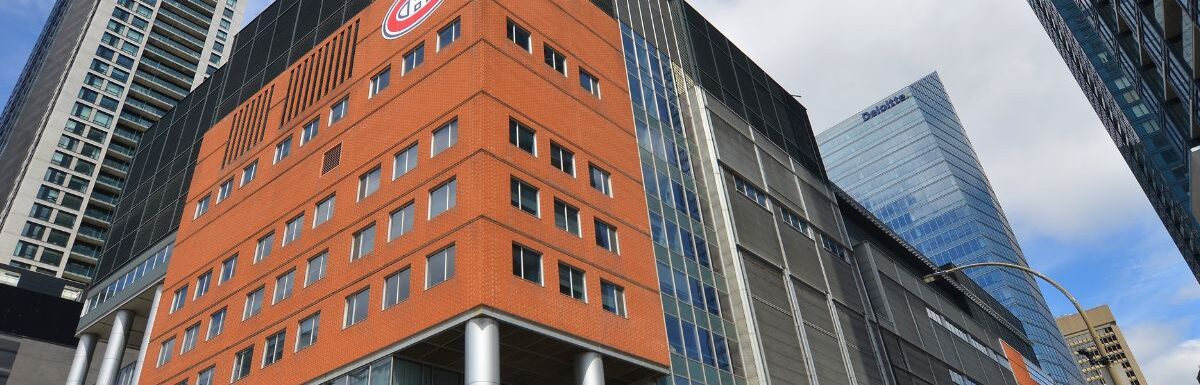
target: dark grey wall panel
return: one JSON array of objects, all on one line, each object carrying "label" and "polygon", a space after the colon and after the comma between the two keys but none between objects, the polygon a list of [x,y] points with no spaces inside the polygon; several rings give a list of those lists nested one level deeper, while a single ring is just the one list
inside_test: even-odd
[{"label": "dark grey wall panel", "polygon": [[733,176],[727,176],[727,193],[729,194],[734,227],[737,233],[739,245],[778,266],[784,266],[783,258],[774,227],[774,219],[771,213],[764,208],[758,205],[735,190]]},{"label": "dark grey wall panel", "polygon": [[812,351],[816,374],[821,385],[849,385],[850,381],[837,339],[829,332],[806,325],[806,337]]},{"label": "dark grey wall panel", "polygon": [[751,294],[754,298],[765,301],[790,313],[791,308],[787,292],[786,284],[783,279],[782,270],[754,256],[742,253]]},{"label": "dark grey wall panel", "polygon": [[761,301],[755,300],[753,304],[765,359],[769,369],[769,374],[772,385],[804,385],[808,384],[806,371],[803,364],[805,357],[796,332],[794,317]]}]

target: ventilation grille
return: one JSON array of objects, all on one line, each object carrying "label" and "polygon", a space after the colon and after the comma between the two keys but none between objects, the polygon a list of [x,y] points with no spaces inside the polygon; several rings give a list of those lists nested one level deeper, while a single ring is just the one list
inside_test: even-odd
[{"label": "ventilation grille", "polygon": [[359,23],[355,21],[353,25],[345,27],[330,40],[303,59],[289,73],[287,97],[284,107],[283,122],[290,121],[332,89],[352,77],[357,36]]},{"label": "ventilation grille", "polygon": [[324,154],[321,173],[323,175],[335,168],[340,164],[340,157],[342,149],[341,143],[339,144],[329,150]]},{"label": "ventilation grille", "polygon": [[267,121],[270,111],[274,85],[268,88],[249,100],[243,107],[235,111],[232,116],[232,127],[226,143],[222,165],[222,169],[229,163],[235,161],[263,140]]}]

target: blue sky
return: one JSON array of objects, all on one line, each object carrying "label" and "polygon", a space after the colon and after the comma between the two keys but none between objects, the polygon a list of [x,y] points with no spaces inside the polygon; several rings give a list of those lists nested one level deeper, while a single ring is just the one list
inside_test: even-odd
[{"label": "blue sky", "polygon": [[[1024,1],[966,2],[951,0],[907,0],[903,2],[844,2],[780,0],[690,0],[782,84],[802,95],[818,132],[934,70],[939,71],[1031,265],[1062,281],[1087,307],[1109,303],[1131,341],[1134,352],[1153,384],[1173,385],[1193,382],[1200,356],[1200,289],[1068,71]],[[0,15],[0,100],[6,100],[51,6],[52,0],[7,0]],[[1068,303],[1055,292],[1045,291],[1054,314],[1074,312]],[[250,14],[256,14],[270,0],[249,0]],[[853,22],[827,15],[854,15]]]}]

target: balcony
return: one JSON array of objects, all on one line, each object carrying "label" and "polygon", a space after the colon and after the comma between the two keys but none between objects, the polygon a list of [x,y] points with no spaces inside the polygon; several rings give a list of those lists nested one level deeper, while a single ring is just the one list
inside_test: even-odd
[{"label": "balcony", "polygon": [[208,30],[196,23],[182,17],[167,9],[160,8],[158,14],[155,24],[157,25],[162,21],[167,21],[172,25],[181,29],[188,35],[202,39],[207,36]]},{"label": "balcony", "polygon": [[157,86],[162,88],[163,90],[171,92],[174,95],[169,95],[175,102],[171,103],[172,106],[179,100],[183,99],[190,91],[190,89],[186,89],[158,77],[150,73],[144,71],[139,73],[133,78],[137,81],[149,83],[150,86]]},{"label": "balcony", "polygon": [[129,164],[124,162],[115,160],[111,158],[105,158],[102,164],[103,169],[117,173],[124,175],[128,174],[128,171],[130,167]]},{"label": "balcony", "polygon": [[173,53],[153,45],[147,45],[144,50],[144,57],[158,58],[170,64],[174,65],[176,70],[181,71],[194,71],[197,66],[198,60],[195,63],[190,61]]},{"label": "balcony", "polygon": [[79,243],[75,243],[71,250],[72,257],[77,257],[86,261],[92,262],[96,262],[100,254],[100,247]]},{"label": "balcony", "polygon": [[195,50],[201,50],[205,45],[204,40],[195,38],[195,37],[181,30],[166,23],[156,23],[152,31],[157,31],[161,30],[167,33],[164,35],[177,36],[179,37],[184,41],[190,44]]},{"label": "balcony", "polygon": [[78,232],[77,240],[82,239],[101,245],[106,241],[107,231],[97,228],[89,226],[81,226]]},{"label": "balcony", "polygon": [[180,14],[190,18],[194,22],[198,24],[204,24],[209,23],[212,19],[211,10],[208,16],[186,5],[180,3],[174,0],[161,0],[161,3],[170,6],[172,10]]},{"label": "balcony", "polygon": [[136,97],[149,99],[155,102],[161,103],[160,107],[166,108],[170,108],[176,104],[181,98],[175,98],[140,84],[135,83],[131,85],[130,91],[130,95]]},{"label": "balcony", "polygon": [[118,158],[123,158],[127,160],[132,160],[135,153],[135,149],[131,147],[123,145],[119,143],[115,142],[111,142],[108,148],[108,153],[111,154],[117,155]]},{"label": "balcony", "polygon": [[200,50],[189,47],[174,41],[169,38],[153,32],[150,36],[150,42],[155,45],[164,47],[173,54],[182,57],[186,60],[190,58],[198,63],[201,54]]},{"label": "balcony", "polygon": [[71,274],[83,280],[90,281],[95,276],[96,267],[92,265],[83,264],[76,261],[68,261],[64,269],[64,273]]},{"label": "balcony", "polygon": [[91,202],[98,203],[102,206],[110,209],[114,209],[118,203],[119,199],[117,195],[111,194],[107,192],[101,191],[93,191],[93,193],[90,198],[91,198]]},{"label": "balcony", "polygon": [[[116,138],[122,139],[128,143],[135,145],[140,142],[142,135],[140,132],[118,125],[116,129],[113,132],[113,137]],[[134,99],[127,99],[127,103],[128,103]]]},{"label": "balcony", "polygon": [[139,68],[144,69],[152,70],[158,75],[167,76],[191,87],[193,76],[157,61],[149,57],[143,57]]},{"label": "balcony", "polygon": [[103,173],[99,173],[96,179],[97,186],[106,186],[110,188],[115,191],[119,191],[123,188],[124,180],[120,178]]}]

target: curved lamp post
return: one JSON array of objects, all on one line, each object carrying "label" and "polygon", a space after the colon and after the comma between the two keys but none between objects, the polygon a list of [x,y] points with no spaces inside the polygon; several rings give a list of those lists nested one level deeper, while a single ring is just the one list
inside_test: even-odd
[{"label": "curved lamp post", "polygon": [[1105,366],[1109,375],[1113,380],[1115,385],[1127,385],[1127,378],[1119,372],[1113,361],[1108,358],[1097,332],[1087,317],[1086,313],[1080,303],[1060,284],[1045,275],[1025,266],[1007,263],[991,262],[983,262],[954,267],[947,270],[940,270],[926,276],[922,279],[928,284],[935,282],[938,278],[964,269],[978,267],[1000,267],[1018,269],[1045,281],[1060,291],[1072,304],[1080,315],[1096,348],[1100,363]]}]

